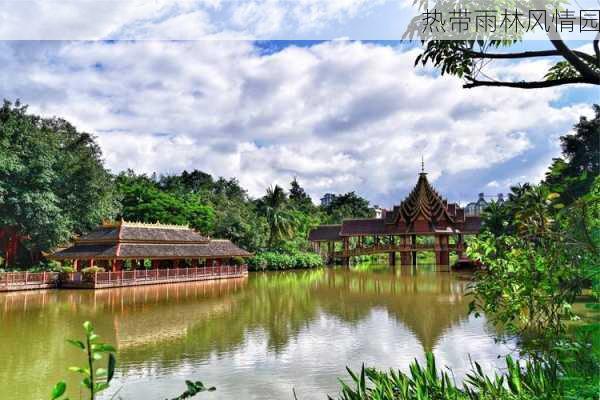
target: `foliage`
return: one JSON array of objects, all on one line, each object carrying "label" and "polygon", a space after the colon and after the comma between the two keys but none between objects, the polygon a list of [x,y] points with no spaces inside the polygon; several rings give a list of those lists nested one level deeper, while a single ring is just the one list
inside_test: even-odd
[{"label": "foliage", "polygon": [[[69,339],[66,341],[83,352],[86,357],[86,364],[81,367],[74,366],[69,368],[69,371],[77,373],[82,377],[81,385],[89,391],[90,400],[94,400],[99,393],[107,389],[114,376],[116,362],[114,346],[99,342],[99,337],[94,331],[92,324],[87,320],[83,325],[85,333],[85,341]],[[67,386],[64,381],[60,381],[53,389],[51,395],[51,400],[62,399],[66,392]],[[96,368],[96,363],[100,361],[105,354],[108,356],[106,368]]]},{"label": "foliage", "polygon": [[[600,85],[600,52],[597,38],[593,41],[594,49],[593,53],[570,48],[553,29],[558,22],[544,19],[544,26],[540,33],[547,35],[549,49],[521,52],[497,51],[501,48],[509,48],[521,40],[521,32],[514,34],[505,31],[502,37],[497,36],[501,29],[493,30],[493,35],[481,29],[474,23],[464,30],[469,32],[467,41],[466,32],[460,37],[454,37],[455,40],[442,40],[434,34],[435,30],[427,29],[426,20],[421,14],[413,18],[404,34],[405,38],[420,38],[424,46],[423,52],[416,57],[415,64],[432,65],[443,74],[450,74],[464,79],[464,88],[487,86],[533,89],[580,83]],[[564,0],[545,1],[533,0],[514,1],[510,0],[482,0],[466,2],[458,0],[412,0],[422,12],[434,10],[446,16],[457,10],[491,10],[501,13],[505,10],[510,10],[527,17],[530,10],[545,10],[550,16],[556,10],[564,9],[569,4]],[[554,58],[556,61],[547,72],[543,81],[506,81],[493,79],[484,71],[496,60],[534,59],[540,57]],[[447,36],[453,32],[446,31]]]},{"label": "foliage", "polygon": [[91,135],[77,131],[69,122],[58,118],[46,119],[27,113],[27,107],[17,102],[13,104],[5,100],[0,110],[0,226],[16,226],[20,235],[30,237],[25,243],[33,252],[49,250],[69,239],[73,233],[80,234],[93,228],[104,218],[114,216],[118,207],[118,198],[114,190],[113,178],[103,166],[99,147]]},{"label": "foliage", "polygon": [[433,353],[427,353],[425,367],[415,360],[409,367],[409,374],[392,370],[384,372],[371,368],[362,367],[360,374],[356,374],[348,368],[353,383],[352,387],[342,381],[340,400],[412,400],[425,399],[453,400],[532,399],[563,399],[564,386],[560,378],[560,369],[558,363],[551,361],[536,360],[526,361],[523,366],[519,361],[514,361],[510,356],[506,357],[506,373],[492,377],[486,376],[478,363],[474,363],[472,371],[468,373],[462,387],[457,386],[449,373],[438,368]]},{"label": "foliage", "polygon": [[[84,341],[71,339],[67,339],[67,342],[85,354],[86,358],[86,364],[81,367],[74,366],[69,367],[69,371],[77,373],[82,377],[81,386],[87,389],[90,400],[94,400],[99,393],[108,389],[114,376],[116,364],[115,348],[111,345],[99,342],[99,336],[95,333],[91,322],[87,321],[82,324],[85,332],[85,337]],[[180,395],[171,400],[181,400],[193,397],[202,392],[211,391],[215,391],[216,387],[207,387],[200,381],[193,381],[185,380],[187,389]],[[50,396],[50,400],[69,400],[66,396],[67,390],[67,385],[65,381],[59,381],[52,389]],[[107,355],[107,363],[106,368],[95,368],[96,363],[102,359],[104,355]]]},{"label": "foliage", "polygon": [[273,252],[263,252],[257,254],[248,260],[248,265],[250,270],[258,271],[271,270],[280,270],[306,268],[315,268],[323,266],[323,262],[320,256],[314,253],[300,252],[285,253]]},{"label": "foliage", "polygon": [[359,196],[354,192],[350,192],[342,195],[334,195],[330,204],[324,207],[324,210],[327,215],[326,219],[327,223],[340,223],[345,218],[370,218],[374,217],[374,210],[369,206],[369,202],[365,199]]},{"label": "foliage", "polygon": [[286,208],[287,202],[287,198],[283,189],[276,184],[275,187],[268,188],[266,195],[260,200],[258,208],[261,214],[266,218],[269,228],[269,235],[267,243],[268,247],[272,248],[283,240],[289,239],[293,236],[294,220]]},{"label": "foliage", "polygon": [[297,209],[304,213],[313,212],[316,208],[312,202],[312,200],[309,195],[305,192],[304,188],[301,187],[296,178],[294,178],[290,184],[289,199],[292,207]]},{"label": "foliage", "polygon": [[596,104],[593,107],[595,115],[592,119],[581,117],[579,123],[575,125],[575,133],[560,137],[564,158],[555,158],[546,175],[546,181],[551,190],[560,194],[562,202],[567,205],[589,192],[596,176],[600,173],[600,105]]},{"label": "foliage", "polygon": [[131,171],[118,175],[117,184],[122,197],[122,218],[130,221],[155,222],[159,221],[164,223],[181,225],[188,224],[192,227],[202,232],[208,232],[212,230],[215,218],[213,209],[209,206],[200,203],[197,196],[190,193],[175,193],[161,190],[157,184],[143,175],[137,176]]},{"label": "foliage", "polygon": [[485,270],[477,272],[472,288],[475,298],[472,304],[472,310],[479,309],[485,312],[488,317],[514,331],[532,331],[538,334],[555,335],[564,331],[564,321],[574,317],[570,306],[582,288],[578,283],[580,271],[575,259],[568,259],[562,248],[561,244],[549,241],[542,247],[538,246],[524,238],[506,235],[495,237],[489,234],[483,234],[478,239],[471,242],[467,252],[471,258],[481,261],[485,266]]},{"label": "foliage", "polygon": [[97,266],[95,266],[91,267],[84,268],[80,271],[85,275],[92,275],[99,272],[105,272],[105,269]]},{"label": "foliage", "polygon": [[575,299],[589,288],[596,299],[600,299],[600,198],[600,187],[599,166],[595,155],[588,153],[600,134],[597,115],[593,122],[583,118],[576,127],[577,133],[562,137],[564,159],[555,159],[546,181],[539,185],[526,184],[515,186],[504,204],[493,203],[484,212],[484,234],[470,242],[467,252],[469,256],[480,261],[486,268],[477,273],[472,288],[475,299],[471,310],[483,310],[490,318],[507,326],[516,332],[527,332],[543,338],[555,340],[564,332],[566,321],[576,318],[571,306]]}]

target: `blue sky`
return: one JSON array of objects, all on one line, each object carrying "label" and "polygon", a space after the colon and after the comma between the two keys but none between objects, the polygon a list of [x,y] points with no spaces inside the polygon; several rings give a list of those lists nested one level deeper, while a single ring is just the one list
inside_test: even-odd
[{"label": "blue sky", "polygon": [[[509,89],[462,89],[460,79],[439,76],[435,70],[412,67],[420,47],[393,41],[297,40],[302,37],[327,39],[345,37],[392,38],[403,25],[393,23],[406,17],[407,5],[403,1],[324,0],[266,0],[247,2],[209,0],[176,2],[100,2],[56,3],[53,9],[35,1],[25,1],[22,9],[0,10],[0,20],[16,22],[0,26],[0,38],[8,39],[17,34],[20,13],[50,14],[52,18],[28,20],[28,39],[54,38],[95,40],[23,41],[0,41],[0,86],[3,98],[23,100],[33,112],[64,117],[81,129],[96,134],[108,167],[115,172],[128,168],[147,173],[175,173],[196,168],[218,176],[237,177],[254,197],[276,182],[286,186],[295,175],[316,201],[325,192],[355,191],[386,208],[401,201],[416,180],[422,154],[432,182],[450,201],[469,201],[480,192],[495,194],[518,182],[539,180],[553,157],[560,153],[558,137],[569,132],[581,115],[591,115],[591,104],[600,98],[597,88],[577,87],[524,91]],[[553,60],[496,63],[485,68],[492,77],[511,79],[541,79]],[[200,35],[212,40],[176,41],[164,39]],[[526,42],[517,49],[542,47],[543,42]],[[263,38],[294,36],[294,40],[274,41]],[[92,25],[84,22],[87,15],[95,16]],[[586,50],[586,42],[570,44]],[[248,36],[262,39],[258,41],[239,39]],[[84,18],[79,24],[72,24],[78,15]]]}]

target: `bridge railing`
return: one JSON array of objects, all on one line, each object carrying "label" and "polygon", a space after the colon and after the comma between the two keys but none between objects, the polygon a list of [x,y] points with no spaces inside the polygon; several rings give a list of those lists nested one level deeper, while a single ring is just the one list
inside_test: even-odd
[{"label": "bridge railing", "polygon": [[79,272],[69,273],[61,276],[61,280],[65,282],[76,283],[88,282],[100,285],[156,281],[173,282],[187,280],[200,279],[214,277],[241,276],[248,272],[247,265],[204,267],[168,269],[139,270],[108,272],[101,272],[85,273]]},{"label": "bridge railing", "polygon": [[58,272],[5,272],[0,274],[0,288],[5,288],[15,286],[39,285],[56,283],[58,276]]}]

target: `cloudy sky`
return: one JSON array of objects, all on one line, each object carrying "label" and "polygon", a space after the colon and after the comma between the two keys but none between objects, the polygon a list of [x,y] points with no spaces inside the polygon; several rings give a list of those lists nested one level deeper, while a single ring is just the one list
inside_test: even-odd
[{"label": "cloudy sky", "polygon": [[[218,176],[237,177],[253,196],[261,195],[270,184],[288,184],[294,175],[316,200],[324,193],[354,191],[385,207],[399,202],[415,182],[422,155],[433,184],[452,201],[468,201],[479,193],[505,192],[512,183],[539,180],[552,158],[560,153],[558,136],[568,133],[581,115],[591,115],[591,104],[598,96],[597,88],[577,87],[524,91],[513,89],[462,89],[460,79],[438,75],[436,71],[412,66],[420,48],[394,41],[358,41],[345,38],[388,37],[394,29],[379,28],[365,32],[365,26],[394,26],[390,14],[402,16],[407,6],[399,0],[303,0],[219,1],[139,2],[131,0],[122,2],[20,2],[17,8],[0,7],[0,39],[33,39],[26,41],[0,41],[0,87],[3,98],[23,100],[33,112],[64,117],[81,129],[96,134],[108,166],[114,173],[130,167],[139,172],[175,173],[196,168]],[[541,60],[496,64],[487,71],[491,76],[515,79],[541,79],[552,60]],[[314,37],[345,39],[310,41],[268,41],[267,37],[287,37],[290,29]]]}]

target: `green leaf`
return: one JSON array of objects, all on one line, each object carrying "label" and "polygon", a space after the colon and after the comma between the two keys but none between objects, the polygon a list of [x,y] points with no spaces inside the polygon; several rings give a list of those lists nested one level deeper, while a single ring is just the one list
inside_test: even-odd
[{"label": "green leaf", "polygon": [[67,342],[76,347],[82,350],[85,350],[85,346],[83,342],[79,340],[67,339]]},{"label": "green leaf", "polygon": [[107,374],[107,382],[109,382],[113,379],[116,365],[116,358],[114,354],[110,353],[108,357],[108,361],[107,368],[108,369]]},{"label": "green leaf", "polygon": [[55,400],[62,396],[66,391],[67,386],[65,382],[61,381],[56,384],[52,390],[51,396],[51,400]]},{"label": "green leaf", "polygon": [[87,334],[92,334],[93,330],[93,327],[90,321],[85,321],[83,324],[83,326]]}]

